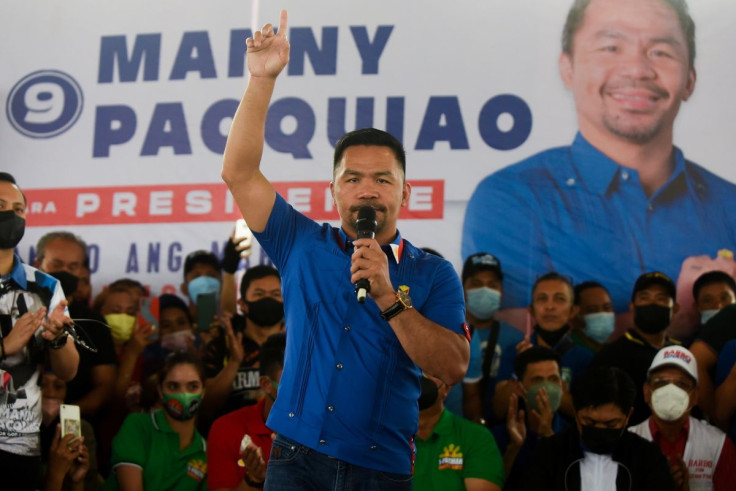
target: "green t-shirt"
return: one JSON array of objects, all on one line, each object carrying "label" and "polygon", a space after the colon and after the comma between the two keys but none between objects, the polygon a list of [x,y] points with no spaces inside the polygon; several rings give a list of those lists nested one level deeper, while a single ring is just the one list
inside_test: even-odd
[{"label": "green t-shirt", "polygon": [[181,452],[179,448],[179,436],[170,426],[162,409],[149,413],[136,413],[128,415],[113,441],[111,462],[113,470],[105,483],[104,490],[119,490],[117,478],[115,474],[115,467],[121,464],[129,464],[141,467],[143,472],[143,487],[146,491],[165,490],[206,490],[206,448],[204,440],[196,430],[191,444]]},{"label": "green t-shirt", "polygon": [[416,438],[416,456],[413,479],[414,489],[418,491],[438,491],[465,490],[464,479],[469,478],[485,479],[502,487],[504,482],[503,460],[491,432],[482,426],[455,415],[448,410],[444,410],[431,435],[426,441]]}]

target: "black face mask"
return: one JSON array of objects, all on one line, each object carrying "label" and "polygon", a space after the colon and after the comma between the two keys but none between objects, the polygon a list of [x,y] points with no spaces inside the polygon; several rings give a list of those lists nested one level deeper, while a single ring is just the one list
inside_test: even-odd
[{"label": "black face mask", "polygon": [[594,453],[601,454],[611,454],[626,428],[600,428],[590,425],[581,425],[581,440],[586,449]]},{"label": "black face mask", "polygon": [[68,297],[76,291],[78,284],[78,277],[66,271],[56,271],[58,272],[48,273],[60,281],[63,292]]},{"label": "black face mask", "polygon": [[248,309],[247,317],[255,324],[262,327],[270,327],[280,322],[284,317],[284,310],[283,303],[271,297],[266,297],[253,302],[246,302]]},{"label": "black face mask", "polygon": [[544,340],[550,347],[555,347],[569,331],[569,326],[566,325],[559,329],[555,331],[547,331],[542,329],[539,325],[535,325],[533,329],[537,336]]},{"label": "black face mask", "polygon": [[0,211],[0,249],[5,250],[10,249],[14,249],[23,237],[25,229],[25,219],[17,215],[14,210]]},{"label": "black face mask", "polygon": [[671,315],[671,308],[654,304],[648,304],[650,305],[634,306],[634,322],[637,328],[648,334],[655,334],[661,332],[669,326]]},{"label": "black face mask", "polygon": [[431,407],[435,404],[439,396],[437,385],[431,380],[424,376],[422,376],[420,381],[421,391],[418,401],[419,410],[422,411]]}]

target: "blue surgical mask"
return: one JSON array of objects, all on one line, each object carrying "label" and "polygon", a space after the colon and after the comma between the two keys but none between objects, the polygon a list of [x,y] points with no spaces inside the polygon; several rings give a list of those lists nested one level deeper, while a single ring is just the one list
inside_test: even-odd
[{"label": "blue surgical mask", "polygon": [[500,291],[486,287],[473,288],[466,291],[467,297],[467,309],[476,319],[485,320],[492,318],[494,314],[498,309],[500,305],[501,295]]},{"label": "blue surgical mask", "polygon": [[701,324],[704,325],[713,317],[719,312],[720,312],[720,309],[708,309],[710,310],[705,310],[701,312]]},{"label": "blue surgical mask", "polygon": [[613,332],[615,327],[615,317],[613,312],[599,312],[585,315],[584,314],[583,319],[585,323],[584,333],[593,340],[599,343],[604,343],[610,336]]},{"label": "blue surgical mask", "polygon": [[220,282],[218,279],[208,276],[200,276],[190,281],[187,285],[189,297],[194,304],[196,304],[198,296],[202,294],[213,293],[219,294],[220,288]]}]

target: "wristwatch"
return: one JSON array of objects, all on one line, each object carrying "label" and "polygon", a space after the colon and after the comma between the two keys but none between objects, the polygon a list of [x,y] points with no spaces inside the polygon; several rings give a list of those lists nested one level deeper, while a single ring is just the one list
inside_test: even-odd
[{"label": "wristwatch", "polygon": [[406,310],[413,308],[412,301],[407,292],[400,290],[395,292],[397,301],[392,305],[385,310],[380,314],[384,320],[388,321],[397,315]]},{"label": "wristwatch", "polygon": [[69,335],[65,329],[64,331],[51,341],[46,341],[47,344],[51,349],[58,350],[62,348],[66,345]]}]

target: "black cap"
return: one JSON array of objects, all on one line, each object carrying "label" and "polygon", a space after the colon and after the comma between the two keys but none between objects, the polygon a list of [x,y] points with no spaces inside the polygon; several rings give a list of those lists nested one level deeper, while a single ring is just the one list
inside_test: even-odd
[{"label": "black cap", "polygon": [[635,297],[638,292],[646,289],[652,285],[658,285],[663,286],[672,299],[676,300],[676,288],[675,284],[668,276],[663,273],[655,271],[656,272],[649,272],[642,275],[636,280],[632,294],[631,301],[633,302]]},{"label": "black cap", "polygon": [[480,271],[488,270],[493,271],[497,274],[500,280],[503,280],[503,275],[500,262],[496,257],[488,253],[481,252],[472,255],[467,258],[464,264],[462,272],[462,282],[464,283],[467,278]]},{"label": "black cap", "polygon": [[184,277],[186,278],[187,274],[192,270],[195,265],[200,264],[212,265],[218,272],[221,272],[221,268],[220,261],[215,254],[210,251],[204,250],[197,250],[187,255],[184,264]]}]

